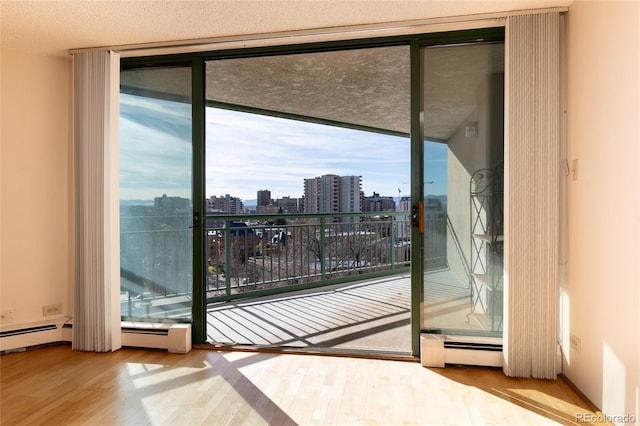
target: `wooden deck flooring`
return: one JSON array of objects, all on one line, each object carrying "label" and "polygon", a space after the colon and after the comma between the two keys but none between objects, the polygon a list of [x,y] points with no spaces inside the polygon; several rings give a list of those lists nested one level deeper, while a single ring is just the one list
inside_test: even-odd
[{"label": "wooden deck flooring", "polygon": [[358,350],[371,349],[373,344],[377,350],[386,351],[410,352],[410,329],[409,324],[410,300],[408,276],[376,279],[375,280],[354,284],[336,286],[252,300],[245,300],[209,306],[207,318],[207,333],[209,341],[243,345],[277,347],[349,348]]},{"label": "wooden deck flooring", "polygon": [[[410,274],[393,276],[281,295],[209,305],[207,312],[207,334],[209,342],[230,345],[246,345],[256,347],[283,347],[325,349],[329,348],[339,351],[372,351],[386,353],[409,354],[411,349],[410,306]],[[468,322],[470,309],[470,288],[448,271],[444,270],[425,274],[425,320],[430,328],[447,328],[461,330],[483,330],[478,322]]]}]

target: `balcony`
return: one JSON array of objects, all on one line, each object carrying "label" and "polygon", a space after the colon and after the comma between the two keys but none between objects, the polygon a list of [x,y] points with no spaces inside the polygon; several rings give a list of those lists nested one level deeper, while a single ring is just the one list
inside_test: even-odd
[{"label": "balcony", "polygon": [[[207,310],[207,340],[222,345],[245,345],[264,348],[272,347],[337,352],[371,352],[393,354],[409,354],[411,341],[410,313],[411,307],[411,285],[409,272],[400,272],[393,275],[367,279],[319,288],[227,302],[209,304]],[[424,305],[426,309],[425,320],[432,324],[445,324],[450,328],[469,331],[478,331],[477,323],[469,321],[471,291],[467,283],[460,281],[447,269],[431,270],[425,274]]]},{"label": "balcony", "polygon": [[[206,246],[207,272],[204,284],[207,300],[207,340],[218,344],[344,350],[371,350],[386,352],[409,352],[411,299],[410,260],[410,218],[408,212],[298,215],[211,215],[206,217]],[[425,234],[424,319],[430,327],[470,331],[486,330],[481,316],[472,316],[474,295],[469,276],[457,274],[448,264],[446,235],[452,235],[446,214],[425,217]],[[124,267],[122,271],[122,310],[124,319],[142,317],[156,321],[183,321],[191,319],[190,275],[180,272],[180,265],[170,263],[134,273]],[[172,262],[184,262],[180,248],[190,243],[191,230],[173,230],[165,227],[162,231],[134,232],[138,247],[162,247],[170,253]],[[130,231],[123,230],[122,244],[130,244]],[[151,260],[144,256],[145,264],[153,264]],[[140,236],[150,240],[142,245]]]}]

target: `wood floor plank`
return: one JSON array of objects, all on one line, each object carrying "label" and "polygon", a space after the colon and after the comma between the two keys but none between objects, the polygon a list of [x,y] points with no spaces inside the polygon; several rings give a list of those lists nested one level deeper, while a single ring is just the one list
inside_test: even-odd
[{"label": "wood floor plank", "polygon": [[562,380],[550,381],[506,378],[498,369],[466,367],[448,367],[444,369],[428,369],[412,362],[306,355],[223,352],[199,349],[183,355],[156,350],[124,349],[113,353],[99,354],[72,351],[67,344],[1,355],[0,419],[1,425],[199,425],[406,425],[455,424],[536,425],[559,424],[576,425],[576,413],[593,413],[587,404]]}]

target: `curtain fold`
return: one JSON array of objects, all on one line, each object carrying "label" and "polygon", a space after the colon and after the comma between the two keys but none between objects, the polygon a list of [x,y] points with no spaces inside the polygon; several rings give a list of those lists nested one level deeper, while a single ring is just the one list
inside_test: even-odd
[{"label": "curtain fold", "polygon": [[505,290],[504,373],[509,376],[554,379],[557,374],[559,249],[560,131],[560,13],[541,14],[509,17],[507,23],[507,86],[505,108],[506,133],[508,140],[506,147],[506,171],[505,226],[507,237],[505,245]]},{"label": "curtain fold", "polygon": [[104,352],[119,349],[121,345],[120,328],[119,283],[119,224],[118,201],[118,143],[119,55],[111,51],[93,51],[73,54],[74,78],[74,257],[75,264],[74,279],[73,339],[71,344],[74,350]]}]

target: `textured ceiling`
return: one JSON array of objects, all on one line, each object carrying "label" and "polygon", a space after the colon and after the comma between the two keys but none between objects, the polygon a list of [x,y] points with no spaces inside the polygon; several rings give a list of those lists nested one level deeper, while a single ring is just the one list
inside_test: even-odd
[{"label": "textured ceiling", "polygon": [[207,98],[219,102],[292,114],[304,115],[323,120],[377,128],[392,132],[409,133],[409,95],[410,91],[409,46],[396,46],[338,51],[211,61],[207,62]]},{"label": "textured ceiling", "polygon": [[[69,58],[68,49],[236,36],[320,28],[347,26],[550,7],[567,7],[573,0],[200,0],[100,0],[16,1],[0,0],[0,32],[3,51],[11,50]],[[310,117],[322,120],[409,134],[409,58],[407,46],[333,52],[225,60],[208,63],[207,70],[208,79],[207,98],[213,101]],[[478,50],[452,55],[445,49],[431,49],[427,59],[438,67],[427,66],[427,91],[425,136],[446,140],[474,107],[478,84],[503,63],[492,56],[504,54]],[[135,72],[129,75],[131,86],[152,88],[162,85],[162,90],[177,93],[187,92],[190,83],[182,78],[168,77],[176,71],[169,68],[159,82],[135,82]],[[167,87],[167,81],[173,81],[173,87]]]},{"label": "textured ceiling", "polygon": [[208,0],[16,0],[0,0],[0,31],[2,48],[65,55],[68,49],[232,36],[389,22],[550,7],[567,7],[573,0]]}]

